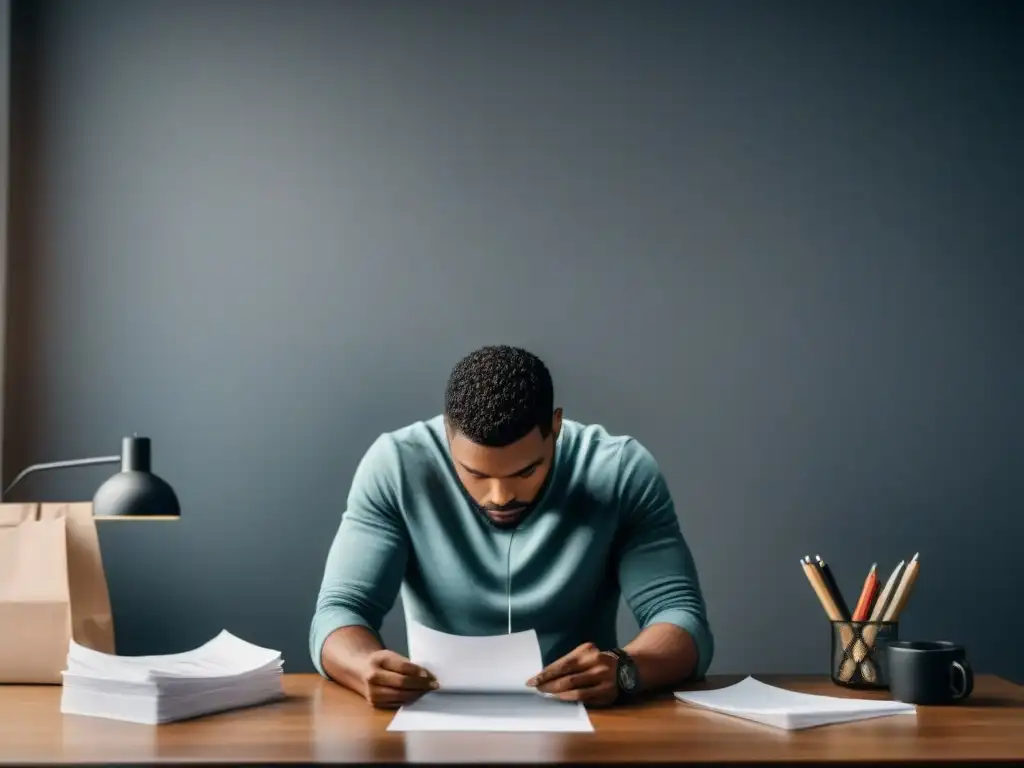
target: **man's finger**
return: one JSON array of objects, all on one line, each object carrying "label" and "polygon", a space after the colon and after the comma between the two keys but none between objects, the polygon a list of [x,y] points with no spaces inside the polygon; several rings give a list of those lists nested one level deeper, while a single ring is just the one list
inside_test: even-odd
[{"label": "man's finger", "polygon": [[423,691],[416,691],[399,689],[377,686],[372,686],[369,691],[368,698],[372,705],[377,708],[388,709],[393,709],[414,701],[422,695]]},{"label": "man's finger", "polygon": [[434,679],[430,672],[418,666],[396,654],[390,654],[380,658],[380,668],[411,677],[418,677],[430,680]]},{"label": "man's finger", "polygon": [[586,705],[598,706],[610,704],[616,699],[618,691],[615,685],[607,683],[602,683],[597,686],[578,688],[555,694],[555,697],[561,700],[571,702],[580,702]]},{"label": "man's finger", "polygon": [[369,677],[370,684],[384,688],[419,691],[426,691],[436,687],[437,683],[432,679],[416,676],[405,675],[378,667]]},{"label": "man's finger", "polygon": [[572,673],[543,682],[537,686],[537,690],[547,693],[559,693],[572,690],[592,687],[601,684],[607,676],[608,670],[602,667],[592,667],[580,672]]},{"label": "man's finger", "polygon": [[537,686],[543,683],[576,671],[581,671],[590,665],[586,662],[593,659],[598,653],[597,648],[591,643],[585,643],[551,664],[528,682],[528,686]]}]

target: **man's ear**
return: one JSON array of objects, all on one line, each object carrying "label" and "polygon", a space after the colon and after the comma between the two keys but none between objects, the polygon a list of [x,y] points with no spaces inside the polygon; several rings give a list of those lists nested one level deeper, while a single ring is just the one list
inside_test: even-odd
[{"label": "man's ear", "polygon": [[553,413],[552,426],[552,434],[555,439],[558,438],[562,424],[563,412],[561,408],[556,408]]}]

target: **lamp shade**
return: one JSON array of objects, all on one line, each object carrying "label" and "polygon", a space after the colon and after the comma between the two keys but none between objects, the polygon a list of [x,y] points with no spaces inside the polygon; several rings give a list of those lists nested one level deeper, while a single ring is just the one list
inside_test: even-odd
[{"label": "lamp shade", "polygon": [[169,484],[151,471],[151,442],[149,438],[135,436],[122,438],[121,471],[104,482],[97,491],[93,500],[93,509],[95,517],[156,518],[180,518],[180,502]]}]

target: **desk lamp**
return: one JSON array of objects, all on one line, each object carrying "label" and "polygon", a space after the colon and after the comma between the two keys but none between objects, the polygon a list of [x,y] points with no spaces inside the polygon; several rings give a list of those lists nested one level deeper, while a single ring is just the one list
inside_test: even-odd
[{"label": "desk lamp", "polygon": [[37,472],[59,469],[121,463],[121,471],[104,482],[97,491],[93,500],[93,515],[98,518],[123,519],[180,520],[180,504],[171,486],[158,476],[151,472],[151,442],[149,438],[136,436],[122,438],[122,455],[80,459],[37,464],[28,467],[18,474],[2,494],[4,498],[26,477]]}]

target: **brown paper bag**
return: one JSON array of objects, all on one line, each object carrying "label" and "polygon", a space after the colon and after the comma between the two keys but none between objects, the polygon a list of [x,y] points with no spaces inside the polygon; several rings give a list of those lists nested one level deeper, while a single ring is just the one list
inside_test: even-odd
[{"label": "brown paper bag", "polygon": [[91,502],[67,504],[0,504],[0,683],[28,683],[61,684],[71,640],[101,652],[114,653],[114,631],[108,590]]}]

